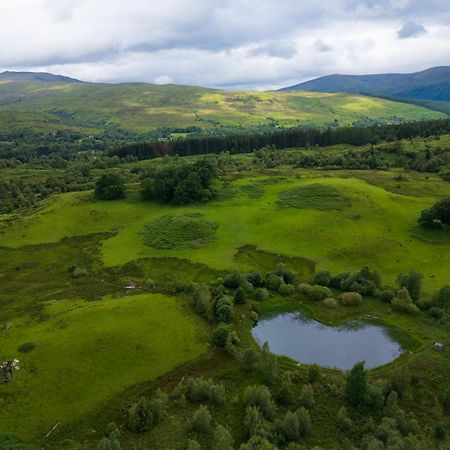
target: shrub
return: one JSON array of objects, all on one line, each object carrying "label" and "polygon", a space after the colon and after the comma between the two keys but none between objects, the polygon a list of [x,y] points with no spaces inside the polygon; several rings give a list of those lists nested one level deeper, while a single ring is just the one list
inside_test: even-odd
[{"label": "shrub", "polygon": [[287,442],[294,441],[298,439],[300,434],[300,430],[299,419],[297,414],[290,411],[288,411],[284,417],[280,424],[280,430],[284,437]]},{"label": "shrub", "polygon": [[271,290],[272,291],[277,291],[283,281],[283,279],[277,275],[273,273],[269,273],[266,277],[265,282],[267,289]]},{"label": "shrub", "polygon": [[312,408],[315,402],[314,397],[314,390],[311,385],[304,385],[302,388],[299,400],[300,405],[308,409]]},{"label": "shrub", "polygon": [[242,366],[245,372],[246,371],[251,371],[257,368],[258,365],[260,361],[260,353],[254,349],[250,348],[244,352],[244,354],[242,360]]},{"label": "shrub", "polygon": [[101,176],[97,181],[95,187],[95,197],[101,200],[110,200],[117,199],[125,197],[125,193],[126,191],[124,182],[121,176],[117,174],[113,173],[106,173]]},{"label": "shrub", "polygon": [[313,285],[310,290],[309,297],[311,300],[318,301],[325,300],[323,299],[328,298],[332,297],[332,293],[330,289],[324,286],[317,285]]},{"label": "shrub", "polygon": [[362,295],[356,292],[347,292],[342,294],[341,294],[339,298],[340,302],[345,306],[357,306],[362,304]]},{"label": "shrub", "polygon": [[347,432],[349,431],[352,426],[352,422],[350,418],[348,416],[346,408],[344,406],[340,408],[338,412],[337,417],[338,424],[342,431]]},{"label": "shrub", "polygon": [[211,295],[210,291],[208,287],[204,285],[195,288],[192,297],[193,305],[196,312],[204,316],[208,311],[210,307],[211,303]]},{"label": "shrub", "polygon": [[247,281],[253,285],[255,287],[259,287],[262,285],[263,281],[263,279],[260,272],[259,272],[253,271],[255,272],[251,272],[246,275]]},{"label": "shrub", "polygon": [[302,407],[296,411],[296,414],[298,418],[299,428],[299,432],[300,436],[305,436],[309,434],[311,427],[311,419],[309,413],[306,409]]},{"label": "shrub", "polygon": [[224,279],[223,283],[226,288],[231,289],[236,289],[240,286],[241,282],[241,275],[239,271],[233,271],[233,272],[227,275]]},{"label": "shrub", "polygon": [[312,287],[310,284],[306,283],[302,283],[297,286],[297,288],[298,292],[303,295],[309,297],[311,292]]},{"label": "shrub", "polygon": [[133,404],[127,411],[127,426],[130,430],[134,432],[139,433],[143,432],[147,430],[150,424],[151,418],[151,414],[149,402],[144,398],[142,397],[138,402]]},{"label": "shrub", "polygon": [[152,279],[147,279],[144,284],[143,286],[146,291],[153,291],[155,289],[156,285],[155,281]]},{"label": "shrub", "polygon": [[221,405],[225,403],[225,390],[224,385],[216,384],[211,380],[206,380],[202,378],[190,378],[184,385],[182,390],[189,401],[194,403],[209,402],[215,405]]},{"label": "shrub", "polygon": [[439,424],[435,426],[434,433],[436,438],[440,440],[444,439],[446,437],[447,433],[445,426],[443,424]]},{"label": "shrub", "polygon": [[80,278],[84,277],[88,275],[88,270],[84,268],[81,268],[77,267],[73,270],[72,275],[72,277],[77,279]]},{"label": "shrub", "polygon": [[249,437],[258,433],[261,429],[263,425],[263,418],[258,407],[252,406],[248,406],[245,412],[244,425],[246,430]]},{"label": "shrub", "polygon": [[242,287],[240,287],[235,291],[234,298],[234,303],[237,304],[245,304],[246,302],[246,296],[247,298],[245,291]]},{"label": "shrub", "polygon": [[283,282],[282,282],[279,287],[278,290],[279,293],[284,296],[288,296],[294,293],[295,289],[293,285],[291,284],[287,284]]},{"label": "shrub", "polygon": [[215,346],[221,348],[225,348],[229,340],[230,335],[231,331],[230,327],[224,324],[219,324],[215,329],[212,334],[212,341]]},{"label": "shrub", "polygon": [[244,403],[246,407],[253,406],[258,408],[265,418],[270,420],[273,416],[275,411],[275,406],[272,400],[271,394],[267,386],[263,385],[254,385],[246,388],[244,392],[243,399]]},{"label": "shrub", "polygon": [[380,297],[381,300],[386,303],[390,303],[395,297],[395,293],[390,289],[386,289],[381,292]]},{"label": "shrub", "polygon": [[320,370],[318,366],[316,365],[311,365],[308,369],[308,378],[310,383],[313,383],[319,380],[320,376]]},{"label": "shrub", "polygon": [[261,301],[265,300],[269,297],[269,293],[267,289],[265,288],[259,288],[254,291],[254,296],[256,300]]},{"label": "shrub", "polygon": [[213,446],[214,450],[233,450],[234,441],[231,435],[227,429],[221,425],[218,425],[214,433]]},{"label": "shrub", "polygon": [[320,270],[315,274],[314,279],[314,284],[329,287],[331,283],[331,275],[329,271],[327,270]]},{"label": "shrub", "polygon": [[440,307],[444,309],[447,309],[450,305],[450,286],[445,285],[447,286],[442,287],[435,295],[432,300],[434,305]]},{"label": "shrub", "polygon": [[444,315],[445,314],[444,310],[438,307],[433,307],[429,309],[428,313],[433,319],[437,320],[441,319]]},{"label": "shrub", "polygon": [[212,417],[207,407],[203,405],[194,413],[191,424],[191,428],[196,432],[206,434],[210,432],[212,427]]},{"label": "shrub", "polygon": [[187,450],[201,450],[201,447],[199,443],[195,440],[190,440],[188,441]]},{"label": "shrub", "polygon": [[259,321],[259,315],[258,313],[254,311],[250,311],[249,315],[250,319],[254,321],[255,323]]},{"label": "shrub", "polygon": [[31,351],[32,350],[36,347],[36,344],[33,342],[27,342],[19,346],[18,351],[22,353],[26,353]]},{"label": "shrub", "polygon": [[366,396],[368,388],[367,379],[367,373],[364,367],[364,362],[360,362],[355,364],[348,374],[345,387],[345,396],[348,403],[354,406],[361,406]]},{"label": "shrub", "polygon": [[323,302],[324,306],[328,308],[337,308],[338,304],[338,302],[333,298],[327,298],[323,300]]},{"label": "shrub", "polygon": [[405,313],[412,315],[418,314],[419,313],[419,309],[414,303],[406,301],[406,300],[398,298],[394,298],[391,302],[392,308],[397,311]]},{"label": "shrub", "polygon": [[216,308],[216,317],[219,322],[229,323],[233,322],[234,318],[234,307],[232,301],[227,297],[223,297],[217,301]]},{"label": "shrub", "polygon": [[400,288],[406,287],[413,301],[417,302],[420,297],[421,287],[423,276],[423,274],[418,272],[413,271],[406,275],[400,274],[397,280]]}]

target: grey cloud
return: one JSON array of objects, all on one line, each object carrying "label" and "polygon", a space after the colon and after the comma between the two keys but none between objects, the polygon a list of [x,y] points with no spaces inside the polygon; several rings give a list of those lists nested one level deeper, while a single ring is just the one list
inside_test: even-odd
[{"label": "grey cloud", "polygon": [[398,38],[403,39],[414,37],[417,37],[426,33],[427,31],[423,25],[411,20],[411,21],[406,22],[402,27],[397,33]]},{"label": "grey cloud", "polygon": [[331,52],[333,49],[334,48],[330,45],[319,39],[314,44],[314,46],[318,51],[323,52]]},{"label": "grey cloud", "polygon": [[251,50],[250,50],[249,54],[255,56],[265,56],[276,57],[286,59],[290,59],[297,54],[297,50],[295,44],[291,42],[271,42],[266,44],[258,46]]}]

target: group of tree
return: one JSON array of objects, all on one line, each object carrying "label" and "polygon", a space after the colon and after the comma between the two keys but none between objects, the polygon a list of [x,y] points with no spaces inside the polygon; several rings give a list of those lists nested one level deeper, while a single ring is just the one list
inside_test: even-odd
[{"label": "group of tree", "polygon": [[268,133],[260,133],[240,134],[225,136],[202,136],[191,138],[160,140],[145,143],[141,142],[127,145],[109,150],[108,155],[123,157],[131,155],[141,159],[148,159],[170,155],[178,155],[183,156],[225,152],[236,153],[248,153],[267,146],[273,146],[278,149],[297,147],[314,146],[320,147],[341,144],[360,145],[375,144],[381,141],[390,141],[414,137],[425,137],[443,134],[450,132],[450,119],[443,119],[415,122],[411,122],[394,125],[384,125],[365,127],[355,127],[330,128],[323,130],[316,128],[290,128]]},{"label": "group of tree", "polygon": [[418,220],[420,225],[425,228],[448,228],[450,225],[450,197],[444,198],[438,201],[430,208],[423,210]]},{"label": "group of tree", "polygon": [[164,203],[183,204],[197,202],[204,202],[214,197],[215,193],[214,182],[217,178],[217,172],[215,167],[208,158],[203,158],[192,164],[184,163],[175,164],[158,170],[151,171],[142,175],[141,184],[141,192],[144,199],[157,201]]}]

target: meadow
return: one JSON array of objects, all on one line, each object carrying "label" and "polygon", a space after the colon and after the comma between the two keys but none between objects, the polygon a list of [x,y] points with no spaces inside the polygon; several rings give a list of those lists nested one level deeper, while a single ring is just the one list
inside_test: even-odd
[{"label": "meadow", "polygon": [[195,87],[171,85],[160,86],[141,83],[117,84],[113,85],[88,83],[52,84],[16,82],[0,83],[0,131],[28,128],[52,131],[58,128],[73,131],[84,130],[84,134],[96,134],[114,124],[128,130],[140,133],[162,128],[181,129],[196,127],[205,130],[220,130],[225,128],[242,129],[253,126],[288,126],[332,124],[338,126],[376,122],[382,123],[439,118],[445,118],[445,114],[417,106],[360,95],[299,92],[239,92],[215,90]]},{"label": "meadow", "polygon": [[[262,374],[243,372],[238,361],[210,348],[211,323],[194,313],[187,285],[208,283],[234,270],[269,272],[282,262],[297,273],[297,282],[310,282],[317,271],[325,268],[336,274],[369,266],[383,276],[383,283],[395,286],[398,274],[418,270],[423,273],[423,297],[429,299],[435,291],[447,283],[450,264],[450,241],[448,233],[418,228],[419,213],[440,198],[450,195],[450,185],[435,174],[409,171],[398,168],[387,170],[317,170],[280,166],[264,170],[252,165],[254,155],[236,155],[231,158],[247,169],[225,174],[216,184],[217,196],[209,202],[177,206],[141,200],[136,182],[129,182],[126,199],[98,201],[92,191],[52,195],[27,214],[0,215],[0,347],[3,358],[20,358],[21,366],[12,383],[0,385],[0,435],[13,435],[34,448],[94,449],[108,421],[123,422],[124,412],[140,396],[161,387],[169,391],[186,375],[199,375],[223,381],[230,402],[214,411],[215,420],[229,427],[237,443],[246,440],[240,402],[244,388],[263,379]],[[297,294],[287,297],[272,294],[256,308],[264,315],[286,310],[302,310],[323,323],[335,324],[370,316],[397,331],[406,351],[401,358],[371,372],[370,377],[378,383],[407,368],[423,383],[404,396],[402,407],[414,409],[428,435],[442,415],[438,399],[447,383],[444,374],[448,367],[448,350],[438,354],[431,349],[437,339],[449,346],[446,326],[438,324],[423,313],[415,317],[396,312],[376,298],[365,298],[362,306],[327,308],[323,303],[306,301]],[[305,445],[332,448],[346,436],[335,422],[345,374],[325,368],[321,373],[324,381],[314,383],[317,405],[311,412],[313,427]],[[183,403],[171,405],[167,421],[145,434],[136,434],[123,430],[125,449],[164,448],[185,449],[187,436],[194,437],[188,426],[196,405]],[[237,306],[235,326],[243,345],[255,348],[249,316],[253,303]],[[281,357],[278,363],[299,385],[308,383],[308,368]],[[166,166],[171,158],[124,163],[122,171]],[[4,169],[3,176],[44,176],[46,171],[16,169]],[[335,146],[320,151],[338,154],[348,150],[348,146]],[[362,427],[364,417],[354,414],[355,428]],[[286,153],[311,152],[315,149],[290,149]],[[200,441],[207,448],[210,439],[203,437]],[[59,423],[49,439],[44,436]]]}]

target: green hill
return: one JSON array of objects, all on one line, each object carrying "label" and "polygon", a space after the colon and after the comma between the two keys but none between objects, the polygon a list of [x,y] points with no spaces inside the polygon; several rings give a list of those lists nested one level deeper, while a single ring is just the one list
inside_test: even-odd
[{"label": "green hill", "polygon": [[72,82],[12,81],[0,79],[0,131],[28,128],[53,131],[63,127],[90,128],[85,133],[92,134],[92,128],[103,128],[109,125],[116,125],[128,130],[140,133],[162,128],[185,130],[191,127],[204,130],[260,126],[335,125],[366,124],[407,121],[445,117],[444,115],[418,106],[355,94],[298,92],[248,92],[215,90],[197,87],[170,85],[161,86],[143,83],[103,84]]}]

